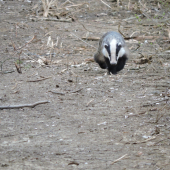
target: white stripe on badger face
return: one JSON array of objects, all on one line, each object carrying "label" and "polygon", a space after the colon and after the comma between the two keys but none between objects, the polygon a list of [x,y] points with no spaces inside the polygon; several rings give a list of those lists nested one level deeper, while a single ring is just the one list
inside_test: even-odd
[{"label": "white stripe on badger face", "polygon": [[[105,47],[104,47],[102,51],[103,55],[109,59],[110,61],[110,58],[108,52]],[[105,45],[104,44],[104,46],[105,46]]]},{"label": "white stripe on badger face", "polygon": [[117,64],[116,53],[116,46],[117,42],[116,39],[113,39],[110,44],[110,49],[111,55],[110,64],[113,65]]},{"label": "white stripe on badger face", "polygon": [[122,57],[125,53],[125,49],[122,47],[119,52],[118,55],[117,60]]},{"label": "white stripe on badger face", "polygon": [[103,44],[103,48],[102,51],[103,55],[109,59],[111,64],[114,63],[112,64],[117,64],[116,57],[116,46],[117,42],[114,38],[109,45],[110,49],[111,56],[109,56],[109,54],[105,46],[108,46],[108,44]]}]

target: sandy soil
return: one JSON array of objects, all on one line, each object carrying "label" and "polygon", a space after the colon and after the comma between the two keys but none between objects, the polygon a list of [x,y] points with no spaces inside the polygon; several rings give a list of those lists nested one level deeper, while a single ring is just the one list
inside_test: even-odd
[{"label": "sandy soil", "polygon": [[[161,37],[168,37],[168,25],[164,24],[169,14],[169,9],[162,5],[162,9],[155,12],[158,7],[156,1],[146,7],[155,9],[149,13],[151,20],[144,16],[138,18],[139,13],[133,9],[129,10],[123,10],[128,5],[128,1],[122,4],[123,8],[116,12],[116,2],[106,1],[113,9],[111,9],[99,1],[88,1],[89,8],[85,5],[76,10],[74,15],[78,20],[71,22],[62,22],[41,20],[41,9],[36,8],[38,12],[34,9],[37,1],[28,2],[23,0],[17,1],[9,1],[1,0],[0,5],[0,60],[1,64],[0,81],[0,106],[31,104],[42,101],[49,101],[49,103],[40,104],[34,107],[25,107],[17,109],[0,109],[0,169],[17,170],[56,170],[91,169],[102,170],[106,169],[125,170],[139,169],[146,170],[170,170],[170,107],[169,103],[170,93],[170,55],[167,50],[170,45],[170,41]],[[127,36],[133,35],[138,36],[156,36],[160,38],[143,39],[138,41],[133,39],[125,40],[131,52],[125,68],[116,75],[106,75],[106,70],[102,70],[96,63],[91,61],[98,45],[97,41],[84,40],[86,44],[75,36],[82,37],[86,36],[93,37],[100,37],[106,32],[112,30],[117,31],[119,23],[122,32]],[[20,63],[22,74],[18,73],[14,63]],[[142,65],[141,55],[146,61]],[[47,64],[42,64],[45,58]],[[36,38],[30,42],[35,34]],[[75,4],[81,3],[75,0]],[[51,39],[47,44],[50,35]],[[53,43],[53,47],[49,45]],[[138,50],[134,51],[138,46]]]}]

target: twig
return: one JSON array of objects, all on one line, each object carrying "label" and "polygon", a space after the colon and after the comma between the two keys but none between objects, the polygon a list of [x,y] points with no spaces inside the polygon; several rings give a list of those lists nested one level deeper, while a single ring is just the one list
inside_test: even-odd
[{"label": "twig", "polygon": [[72,33],[71,34],[73,35],[81,41],[90,46],[96,49],[98,49],[96,47],[84,41],[76,35]]},{"label": "twig", "polygon": [[131,4],[130,0],[129,0],[128,5],[128,10],[130,10],[130,6]]},{"label": "twig", "polygon": [[38,18],[29,18],[34,21],[41,20],[50,21],[63,22],[70,22],[71,23],[72,22],[72,18],[67,19],[63,19],[51,18],[40,17]]},{"label": "twig", "polygon": [[69,92],[70,93],[75,93],[81,91],[83,88],[79,89],[78,90]]},{"label": "twig", "polygon": [[26,46],[33,41],[36,37],[34,34],[33,38],[24,45],[21,47],[15,50],[20,50]]},{"label": "twig", "polygon": [[8,71],[0,71],[1,74],[6,74],[10,73],[15,72],[14,70],[10,70]]},{"label": "twig", "polygon": [[27,82],[36,82],[44,80],[51,78],[51,75],[50,77],[42,78],[43,79],[31,80],[27,80]]},{"label": "twig", "polygon": [[22,49],[30,43],[37,37],[34,35],[33,38],[24,45],[21,47],[17,49],[16,50],[15,46],[13,46],[15,51],[17,52],[15,52],[11,55],[15,56],[18,52],[18,50],[21,50]]},{"label": "twig", "polygon": [[79,163],[76,161],[72,161],[67,165],[77,165],[78,167]]},{"label": "twig", "polygon": [[17,70],[17,72],[21,74],[22,73],[21,68],[21,67],[16,64],[18,63],[15,63],[15,66]]},{"label": "twig", "polygon": [[60,8],[63,6],[69,4],[67,3],[75,4],[68,0],[66,1],[62,4],[61,3]]},{"label": "twig", "polygon": [[59,92],[51,91],[51,90],[47,92],[51,92],[55,94],[61,95],[65,95],[66,93]]},{"label": "twig", "polygon": [[121,35],[125,38],[127,37],[121,32],[120,27],[120,23],[118,26],[118,30]]},{"label": "twig", "polygon": [[17,36],[17,28],[18,24],[19,23],[15,24],[15,29],[16,33],[15,31],[16,34],[16,38]]},{"label": "twig", "polygon": [[108,7],[111,8],[107,3],[101,0],[102,3]]},{"label": "twig", "polygon": [[[20,64],[21,64],[20,56],[22,52],[22,49],[19,54],[19,61],[18,59],[19,63],[19,67],[18,65],[15,61],[15,66],[17,70],[17,72],[21,74],[22,73]],[[14,50],[15,50],[15,49],[14,48]]]},{"label": "twig", "polygon": [[[85,4],[89,5],[90,4],[86,2],[82,4],[74,4],[69,6],[63,7],[65,8],[69,8],[74,7],[83,6]],[[59,7],[59,9],[60,9],[60,8]]]},{"label": "twig", "polygon": [[17,109],[25,107],[31,107],[32,108],[40,104],[51,103],[48,101],[39,101],[41,102],[37,102],[33,104],[29,104],[17,105],[13,105],[9,106],[11,105],[7,106],[0,106],[0,109]]},{"label": "twig", "polygon": [[95,41],[99,41],[101,39],[98,37],[82,37],[83,40]]},{"label": "twig", "polygon": [[79,89],[74,91],[63,93],[64,92],[59,92],[51,91],[52,90],[48,91],[51,92],[55,94],[63,95],[71,93],[75,93],[80,91],[84,88]]},{"label": "twig", "polygon": [[52,21],[63,22],[67,22],[71,23],[72,21],[72,19],[70,18],[66,19],[62,19],[50,18],[41,18],[44,20],[48,21]]},{"label": "twig", "polygon": [[20,58],[22,51],[22,49],[19,54],[19,69],[18,71],[17,69],[18,73],[22,73],[21,68],[21,62]]},{"label": "twig", "polygon": [[87,104],[86,107],[89,106],[90,103],[94,101],[94,99],[90,100]]},{"label": "twig", "polygon": [[136,49],[133,50],[132,52],[133,52],[137,51],[140,47],[140,44],[138,44]]},{"label": "twig", "polygon": [[167,37],[153,36],[132,36],[132,35],[129,37],[127,37],[121,32],[120,27],[120,23],[118,26],[118,30],[120,34],[124,37],[125,40],[134,39],[139,41],[142,40],[147,40],[145,39],[150,40],[151,40],[160,38],[164,40],[169,40],[169,38]]},{"label": "twig", "polygon": [[50,7],[52,7],[53,3],[54,5],[55,0],[48,1],[48,0],[47,1],[43,0],[42,0],[43,6],[43,11],[44,9],[43,16],[46,17],[47,17],[49,12]]},{"label": "twig", "polygon": [[165,140],[168,140],[166,139],[163,139],[159,140],[159,141],[154,143],[153,146],[155,146],[159,143]]},{"label": "twig", "polygon": [[129,36],[131,37],[136,33],[141,31],[136,31],[134,32]]},{"label": "twig", "polygon": [[148,9],[142,4],[140,0],[139,1],[140,5],[146,10],[148,11]]},{"label": "twig", "polygon": [[119,9],[119,0],[117,0],[117,6]]},{"label": "twig", "polygon": [[17,87],[18,83],[16,82],[14,87],[10,89],[13,90]]},{"label": "twig", "polygon": [[95,32],[93,31],[92,31],[86,28],[84,24],[82,23],[76,18],[74,16],[70,15],[71,18],[76,21],[83,26],[84,29],[89,32]]},{"label": "twig", "polygon": [[[169,99],[165,99],[152,103],[147,103],[141,106],[144,107],[157,105],[155,104],[158,103],[166,101],[166,102],[170,99],[168,98]],[[165,106],[166,106],[166,105],[165,104]]]},{"label": "twig", "polygon": [[[130,39],[134,39],[139,41],[142,40],[147,40],[145,39],[149,40],[158,39],[159,38],[165,40],[169,40],[169,38],[167,37],[153,36],[136,36],[132,37],[124,37],[124,39],[129,40]],[[120,33],[124,36],[121,32]]]},{"label": "twig", "polygon": [[126,154],[121,157],[112,162],[111,165],[112,165],[117,162],[121,160],[129,154]]},{"label": "twig", "polygon": [[133,144],[145,143],[156,138],[156,136],[153,136],[153,137],[146,139],[147,140],[137,142],[133,142]]},{"label": "twig", "polygon": [[[155,122],[155,123],[159,123],[157,122],[163,117],[166,112],[162,114],[161,113],[160,118],[158,114]],[[167,105],[168,104],[165,105],[161,108],[157,111],[162,111]]]}]

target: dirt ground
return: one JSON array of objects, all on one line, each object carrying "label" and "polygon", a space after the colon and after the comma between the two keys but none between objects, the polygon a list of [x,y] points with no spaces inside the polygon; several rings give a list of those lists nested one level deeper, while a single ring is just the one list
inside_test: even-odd
[{"label": "dirt ground", "polygon": [[[65,11],[71,10],[72,19],[69,18],[69,14],[60,18],[67,22],[52,21],[53,16],[48,16],[49,20],[42,19],[41,3],[37,6],[38,1],[14,0],[0,0],[0,62],[1,66],[0,77],[0,106],[31,104],[43,101],[50,102],[36,105],[35,107],[26,107],[15,109],[0,109],[0,169],[7,170],[79,170],[89,169],[102,170],[131,170],[135,169],[150,170],[170,170],[170,164],[170,58],[168,34],[170,23],[168,19],[170,15],[170,4],[162,4],[157,1],[149,1],[145,7],[150,11],[143,10],[144,14],[139,13],[133,2],[128,6],[129,1],[123,1],[118,10],[116,1],[105,1],[107,5],[99,1],[94,0],[88,1],[72,1],[76,5],[84,2],[89,3],[78,7],[71,7]],[[127,39],[126,42],[131,52],[125,68],[116,75],[106,75],[106,70],[102,70],[92,59],[99,41],[90,41],[87,37],[100,37],[109,30],[118,31],[118,24],[124,36],[144,36],[142,40],[134,39]],[[18,73],[14,63],[21,67],[22,74]],[[81,41],[82,36],[88,39]],[[60,5],[66,1],[59,1]],[[148,38],[154,35],[156,38]],[[74,16],[76,21],[72,21]]]}]

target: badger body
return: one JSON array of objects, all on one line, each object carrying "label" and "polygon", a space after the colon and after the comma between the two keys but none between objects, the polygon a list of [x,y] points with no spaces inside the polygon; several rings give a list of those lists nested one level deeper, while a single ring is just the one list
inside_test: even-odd
[{"label": "badger body", "polygon": [[127,59],[128,59],[128,49],[122,36],[117,32],[111,31],[112,32],[107,32],[107,33],[103,35],[99,42],[98,50],[94,56],[94,59],[99,65],[102,69],[106,69],[108,70],[108,74],[113,73],[111,74],[115,74],[119,71],[123,69]]}]

